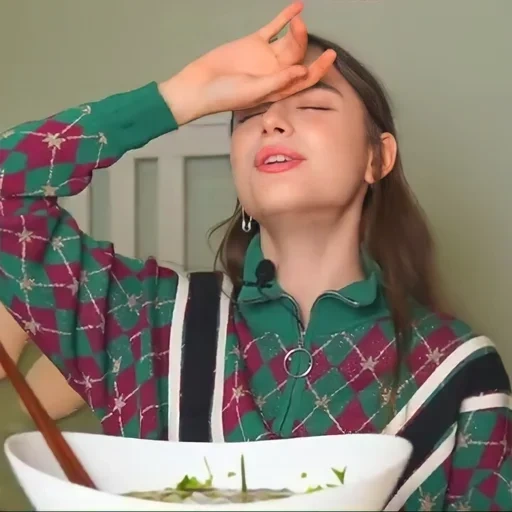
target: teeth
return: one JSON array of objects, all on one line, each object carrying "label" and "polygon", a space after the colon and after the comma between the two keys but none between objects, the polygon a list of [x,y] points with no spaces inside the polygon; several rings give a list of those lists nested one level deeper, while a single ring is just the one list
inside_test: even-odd
[{"label": "teeth", "polygon": [[264,164],[277,163],[288,161],[291,161],[292,159],[284,155],[274,155],[272,156],[271,156],[265,160]]}]

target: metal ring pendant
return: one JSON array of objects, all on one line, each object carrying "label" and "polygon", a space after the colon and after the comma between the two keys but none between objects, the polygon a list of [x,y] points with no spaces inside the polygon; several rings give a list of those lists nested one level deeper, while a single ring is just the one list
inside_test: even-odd
[{"label": "metal ring pendant", "polygon": [[[289,376],[293,378],[302,378],[307,376],[311,372],[313,365],[313,357],[311,353],[306,349],[301,347],[298,347],[291,350],[285,355],[283,363],[284,369]],[[290,371],[289,366],[290,360],[293,355],[299,353],[305,353],[308,358],[308,364],[305,370],[298,374],[294,374]]]}]

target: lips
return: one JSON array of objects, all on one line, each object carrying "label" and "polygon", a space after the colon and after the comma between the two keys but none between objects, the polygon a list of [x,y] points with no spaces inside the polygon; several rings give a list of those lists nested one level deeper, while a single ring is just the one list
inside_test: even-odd
[{"label": "lips", "polygon": [[256,155],[254,165],[260,172],[273,173],[288,171],[297,167],[306,159],[305,156],[284,146],[266,146],[259,151]]}]

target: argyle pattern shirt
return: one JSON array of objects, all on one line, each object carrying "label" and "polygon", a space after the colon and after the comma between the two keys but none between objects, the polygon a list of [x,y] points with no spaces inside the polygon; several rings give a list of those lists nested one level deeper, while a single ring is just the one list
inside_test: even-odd
[{"label": "argyle pattern shirt", "polygon": [[[243,287],[236,299],[230,301],[222,346],[223,383],[215,389],[221,428],[216,434],[225,442],[380,431],[414,439],[414,457],[388,505],[388,510],[512,510],[512,431],[510,383],[493,343],[456,319],[417,307],[410,349],[402,362],[395,407],[390,406],[390,377],[397,362],[394,331],[377,270],[369,269],[367,278],[344,289],[323,294],[314,305],[308,327],[303,332],[293,315],[294,302],[274,281],[264,296],[255,288]],[[150,259],[143,261],[118,255],[111,243],[96,241],[83,232],[69,213],[58,205],[58,198],[78,194],[90,184],[94,171],[109,167],[126,153],[178,128],[175,121],[153,82],[141,88],[60,112],[46,119],[24,123],[0,135],[0,301],[100,418],[105,434],[152,439],[170,438],[169,419],[177,405],[173,385],[173,358],[186,315],[185,296],[179,292],[186,278]],[[313,370],[302,378],[290,378],[285,369],[285,356],[300,340],[312,356]],[[254,281],[256,265],[263,259],[259,238],[255,235],[245,257],[244,280]],[[299,356],[289,363],[298,375],[308,362]]]}]

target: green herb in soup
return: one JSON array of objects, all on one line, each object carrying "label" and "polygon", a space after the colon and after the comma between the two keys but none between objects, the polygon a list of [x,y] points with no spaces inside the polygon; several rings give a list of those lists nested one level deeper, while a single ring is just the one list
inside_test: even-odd
[{"label": "green herb in soup", "polygon": [[[128,493],[124,496],[155,501],[188,504],[216,504],[245,503],[286,498],[298,494],[286,489],[277,490],[273,489],[250,489],[247,485],[244,456],[241,456],[241,489],[218,489],[213,486],[213,476],[205,458],[205,462],[209,477],[203,482],[194,477],[185,476],[174,488],[167,488],[157,491],[137,491]],[[307,488],[306,494],[327,488],[337,486],[328,483],[325,487],[319,486]],[[331,468],[340,482],[344,484],[345,469],[341,471]],[[235,472],[228,472],[229,477],[235,476]],[[307,474],[302,472],[301,478],[306,478]]]}]

